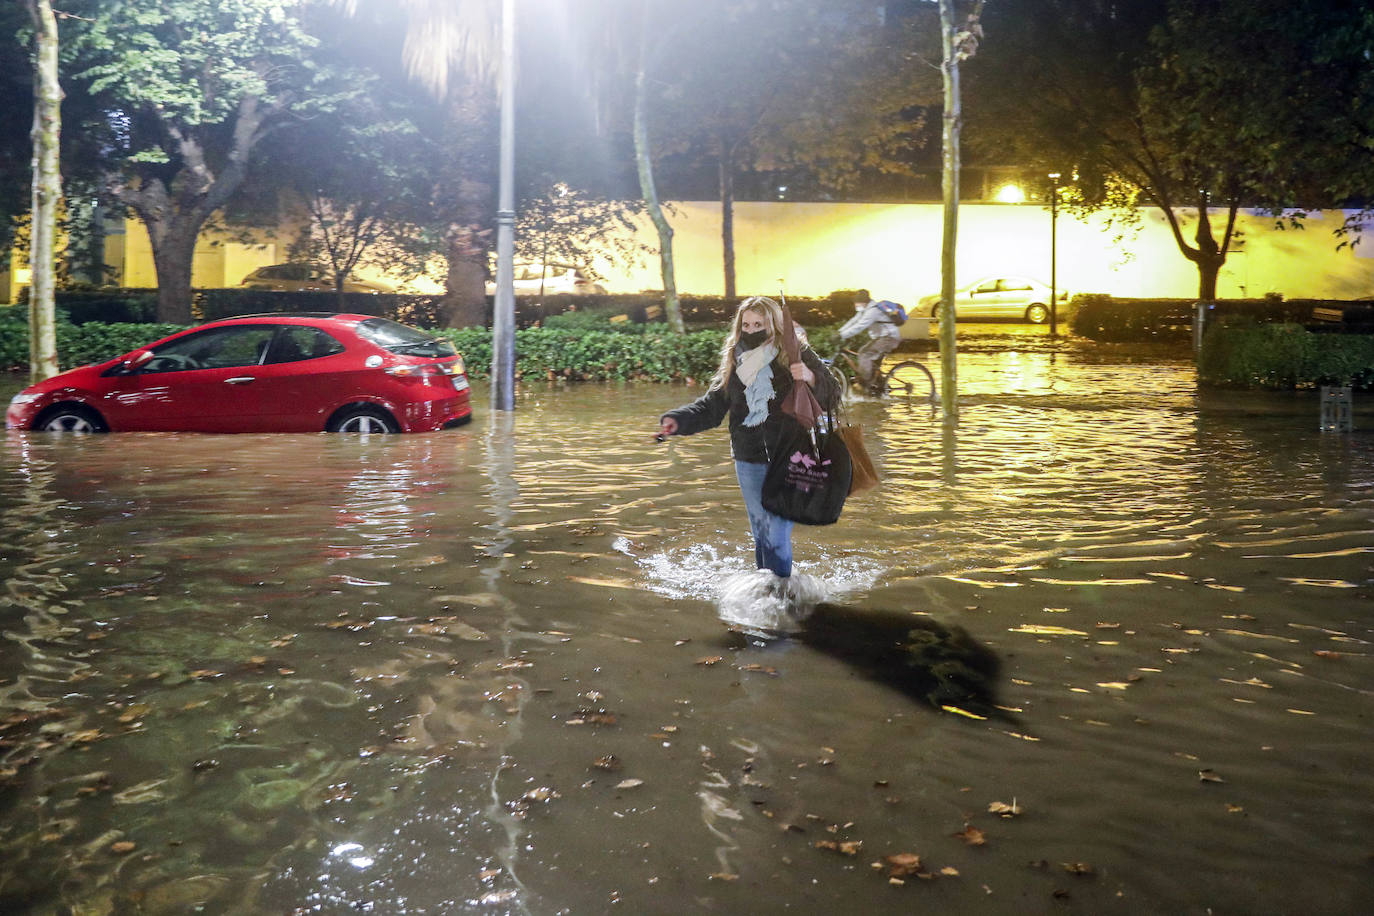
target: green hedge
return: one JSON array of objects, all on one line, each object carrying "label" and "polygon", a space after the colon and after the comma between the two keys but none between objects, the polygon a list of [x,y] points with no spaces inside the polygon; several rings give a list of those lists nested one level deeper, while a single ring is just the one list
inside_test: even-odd
[{"label": "green hedge", "polygon": [[[289,292],[249,289],[227,288],[198,290],[193,293],[192,315],[204,321],[247,314],[295,311],[344,311],[386,317],[426,329],[441,326],[441,295],[345,293],[342,304],[334,292]],[[571,295],[521,296],[516,299],[516,321],[519,328],[547,324],[552,318],[570,312],[605,316],[625,315],[630,323],[645,323],[651,316],[662,317],[662,293],[649,292],[632,294]],[[74,324],[155,322],[157,289],[112,288],[92,290],[57,290],[55,295],[57,315]],[[852,293],[840,289],[823,298],[796,297],[789,300],[795,318],[805,325],[822,325],[844,320],[852,315]],[[684,321],[702,324],[722,323],[734,313],[738,300],[715,296],[682,295],[679,299]],[[486,323],[490,324],[491,300],[488,296]]]},{"label": "green hedge", "polygon": [[[683,336],[671,334],[660,326],[637,334],[614,330],[575,330],[556,328],[529,328],[516,331],[516,375],[527,380],[558,379],[602,381],[638,379],[656,381],[709,378],[717,364],[723,336],[721,331],[695,331]],[[491,333],[488,329],[470,328],[435,332],[453,341],[464,357],[470,377],[487,378],[491,361]]]},{"label": "green hedge", "polygon": [[[1191,335],[1196,299],[1129,299],[1100,294],[1079,294],[1071,302],[1072,316],[1070,327],[1074,334],[1098,341],[1115,342],[1186,341]],[[1209,312],[1209,321],[1232,317],[1245,318],[1255,322],[1302,323],[1313,321],[1314,309],[1321,307],[1352,310],[1352,303],[1336,300],[1285,300],[1275,293],[1261,299],[1223,300],[1214,303]]]},{"label": "green hedge", "polygon": [[[183,325],[144,323],[89,323],[81,325],[59,322],[56,329],[59,364],[63,370],[82,365],[103,362],[183,329]],[[7,317],[0,320],[0,368],[9,371],[27,371],[29,362],[29,337],[27,323]]]},{"label": "green hedge", "polygon": [[[577,312],[551,321],[549,327],[522,328],[516,332],[517,374],[523,379],[626,380],[670,381],[709,378],[717,365],[724,332],[723,325],[675,336],[661,323],[609,322],[605,317]],[[106,361],[182,329],[181,325],[120,323],[75,325],[62,321],[57,328],[59,363],[63,369]],[[492,332],[485,328],[442,329],[434,332],[453,341],[465,358],[470,376],[483,379],[490,373]],[[10,371],[28,369],[28,325],[12,315],[0,317],[0,367]],[[822,355],[832,355],[839,341],[834,326],[809,329],[811,345]]]},{"label": "green hedge", "polygon": [[1205,384],[1226,387],[1277,389],[1311,388],[1323,385],[1351,385],[1360,390],[1374,390],[1374,334],[1314,333],[1295,323],[1260,323],[1242,318],[1227,318],[1216,323],[1206,331],[1198,361],[1199,381]]}]

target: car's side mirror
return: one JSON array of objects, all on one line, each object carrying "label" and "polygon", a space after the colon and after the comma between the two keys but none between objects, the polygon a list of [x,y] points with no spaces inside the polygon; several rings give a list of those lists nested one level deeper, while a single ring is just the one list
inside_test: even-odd
[{"label": "car's side mirror", "polygon": [[154,354],[151,350],[141,349],[133,352],[125,358],[122,365],[125,370],[132,372],[144,366],[154,358]]}]

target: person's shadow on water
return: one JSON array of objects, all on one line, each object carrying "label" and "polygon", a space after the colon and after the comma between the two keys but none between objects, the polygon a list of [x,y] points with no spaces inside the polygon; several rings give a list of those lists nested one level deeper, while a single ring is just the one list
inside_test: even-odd
[{"label": "person's shadow on water", "polygon": [[[799,628],[785,637],[843,661],[867,678],[895,689],[938,710],[980,718],[1011,719],[1008,712],[998,707],[994,693],[1001,663],[998,656],[959,627],[944,625],[930,618],[907,613],[820,603],[799,624]],[[733,630],[725,638],[732,647],[760,644],[760,637]]]}]

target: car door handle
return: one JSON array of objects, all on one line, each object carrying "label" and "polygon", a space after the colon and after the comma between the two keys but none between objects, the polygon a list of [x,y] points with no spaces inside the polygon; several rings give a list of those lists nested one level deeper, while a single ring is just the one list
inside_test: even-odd
[{"label": "car door handle", "polygon": [[224,383],[234,385],[242,385],[252,383],[256,378],[252,376],[239,376],[226,379]]}]

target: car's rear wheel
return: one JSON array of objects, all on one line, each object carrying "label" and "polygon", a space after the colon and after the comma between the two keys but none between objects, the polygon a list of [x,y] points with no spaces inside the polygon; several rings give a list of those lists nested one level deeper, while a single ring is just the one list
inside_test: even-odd
[{"label": "car's rear wheel", "polygon": [[388,434],[400,432],[399,423],[387,412],[379,408],[363,405],[353,405],[337,411],[327,425],[327,431],[334,432],[371,434]]},{"label": "car's rear wheel", "polygon": [[1025,313],[1025,318],[1028,322],[1036,324],[1042,324],[1049,318],[1049,309],[1043,304],[1036,303],[1029,306]]},{"label": "car's rear wheel", "polygon": [[108,431],[108,426],[98,412],[81,404],[67,403],[56,405],[46,410],[35,419],[31,429],[53,432],[103,433]]}]

